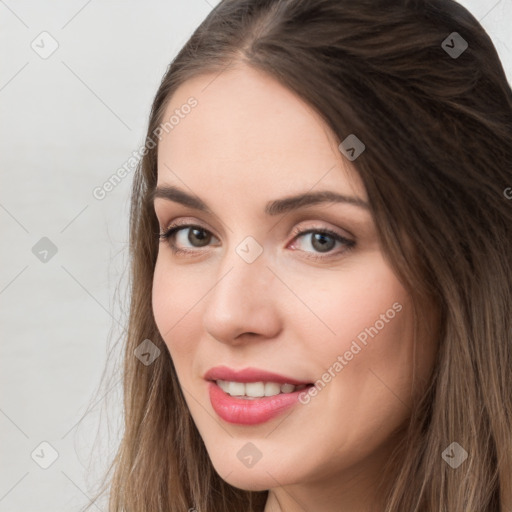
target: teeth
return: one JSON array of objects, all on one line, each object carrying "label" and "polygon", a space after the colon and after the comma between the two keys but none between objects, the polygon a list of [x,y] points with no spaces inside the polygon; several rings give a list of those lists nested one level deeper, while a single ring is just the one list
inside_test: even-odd
[{"label": "teeth", "polygon": [[228,393],[232,395],[244,395],[245,393],[245,386],[243,383],[235,382],[231,382],[229,383],[228,384],[229,388],[228,389]]},{"label": "teeth", "polygon": [[295,390],[295,386],[290,384],[284,384],[282,385],[281,386],[281,392],[284,393],[290,393],[294,391]]},{"label": "teeth", "polygon": [[260,382],[244,383],[229,381],[217,380],[216,383],[224,392],[232,396],[245,397],[249,399],[274,396],[281,393],[291,393],[297,390],[304,389],[306,385],[295,386],[291,384],[282,384],[271,382]]},{"label": "teeth", "polygon": [[260,397],[265,396],[265,384],[262,382],[255,382],[253,383],[246,383],[248,384],[238,383],[242,385],[240,386],[245,386],[245,395],[249,396],[250,397]]},{"label": "teeth", "polygon": [[269,382],[265,383],[265,396],[274,396],[280,393],[281,391],[281,386],[276,383]]}]

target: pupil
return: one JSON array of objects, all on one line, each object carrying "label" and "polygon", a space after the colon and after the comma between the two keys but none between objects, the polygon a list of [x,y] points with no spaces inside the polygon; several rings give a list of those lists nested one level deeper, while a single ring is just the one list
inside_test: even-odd
[{"label": "pupil", "polygon": [[[204,230],[200,229],[192,228],[194,229],[189,230],[189,234],[188,239],[191,244],[194,245],[195,240],[191,237],[196,237],[196,240],[199,240],[199,246],[206,245],[207,245],[208,241],[208,237],[205,232]],[[205,242],[206,241],[207,242],[203,244],[200,242]]]},{"label": "pupil", "polygon": [[[333,238],[328,235],[323,234],[319,233],[315,233],[313,237],[312,246],[316,249],[320,250],[320,252],[327,252],[333,248],[334,242]],[[331,243],[329,243],[329,240],[325,241],[329,238]],[[319,244],[318,246],[315,244]]]}]

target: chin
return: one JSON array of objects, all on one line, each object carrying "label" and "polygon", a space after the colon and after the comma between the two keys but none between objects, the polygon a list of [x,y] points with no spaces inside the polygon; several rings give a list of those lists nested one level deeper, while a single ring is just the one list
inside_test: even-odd
[{"label": "chin", "polygon": [[[276,479],[272,473],[272,467],[269,468],[263,461],[258,462],[253,468],[245,467],[242,463],[237,460],[235,464],[226,464],[226,458],[219,459],[211,459],[214,468],[218,475],[226,482],[232,486],[239,489],[249,491],[264,491],[276,486]],[[277,474],[277,479],[282,483],[280,478]]]},{"label": "chin", "polygon": [[227,483],[236,488],[247,491],[265,491],[276,486],[276,481],[267,474],[254,474],[249,470],[243,474],[245,475],[235,475],[235,470],[233,473],[229,474],[227,478],[223,478]]}]

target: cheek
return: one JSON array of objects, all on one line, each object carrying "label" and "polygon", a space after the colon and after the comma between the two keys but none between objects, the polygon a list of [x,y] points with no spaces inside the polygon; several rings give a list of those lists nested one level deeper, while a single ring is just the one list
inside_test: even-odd
[{"label": "cheek", "polygon": [[205,292],[201,289],[205,286],[199,275],[194,280],[194,274],[186,273],[171,267],[165,259],[159,256],[157,260],[154,273],[152,293],[152,306],[156,325],[171,354],[175,363],[179,362],[186,354],[194,350],[194,339],[199,339],[195,331],[201,328],[201,323],[194,319],[194,311]]},{"label": "cheek", "polygon": [[[366,391],[372,396],[373,389],[382,389],[384,398],[389,392],[379,384],[379,378],[395,389],[405,389],[412,377],[413,355],[413,315],[411,299],[392,271],[378,253],[373,253],[342,272],[333,274],[331,278],[316,282],[314,287],[305,282],[300,292],[319,320],[310,315],[296,315],[296,325],[307,348],[308,358],[315,367],[322,369],[318,377],[331,391],[326,394],[334,393],[346,403],[361,400]],[[361,403],[353,403],[354,407],[360,407]]]},{"label": "cheek", "polygon": [[169,279],[169,275],[165,270],[165,265],[162,265],[160,255],[156,263],[153,279],[152,296],[152,303],[153,313],[157,327],[163,339],[167,342],[167,332],[172,328],[172,322],[176,308],[180,302],[176,300],[178,287]]},{"label": "cheek", "polygon": [[314,287],[310,280],[304,280],[301,287],[296,289],[297,295],[303,297],[318,321],[310,314],[303,320],[305,328],[312,334],[312,328],[316,327],[316,336],[310,335],[305,339],[318,339],[320,335],[327,343],[322,343],[323,348],[329,346],[337,351],[350,348],[351,341],[359,336],[359,341],[364,345],[365,337],[371,340],[371,334],[375,334],[375,329],[381,333],[399,330],[403,327],[402,320],[407,315],[403,313],[405,305],[409,302],[408,294],[377,251],[367,255],[340,272],[333,272],[331,276],[326,276],[314,281]]}]

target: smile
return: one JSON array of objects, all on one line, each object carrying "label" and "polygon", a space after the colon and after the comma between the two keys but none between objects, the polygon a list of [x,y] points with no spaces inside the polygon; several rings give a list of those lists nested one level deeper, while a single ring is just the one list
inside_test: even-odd
[{"label": "smile", "polygon": [[274,395],[292,393],[295,391],[299,391],[305,388],[305,384],[298,386],[289,383],[281,384],[274,382],[251,382],[247,383],[232,381],[217,380],[216,383],[223,391],[231,396],[249,399],[276,396]]},{"label": "smile", "polygon": [[257,369],[249,368],[242,370],[236,370],[222,366],[210,369],[203,377],[207,382],[209,398],[213,409],[220,418],[230,423],[242,425],[255,425],[263,423],[272,419],[299,403],[299,395],[304,389],[314,384],[286,376]]}]

